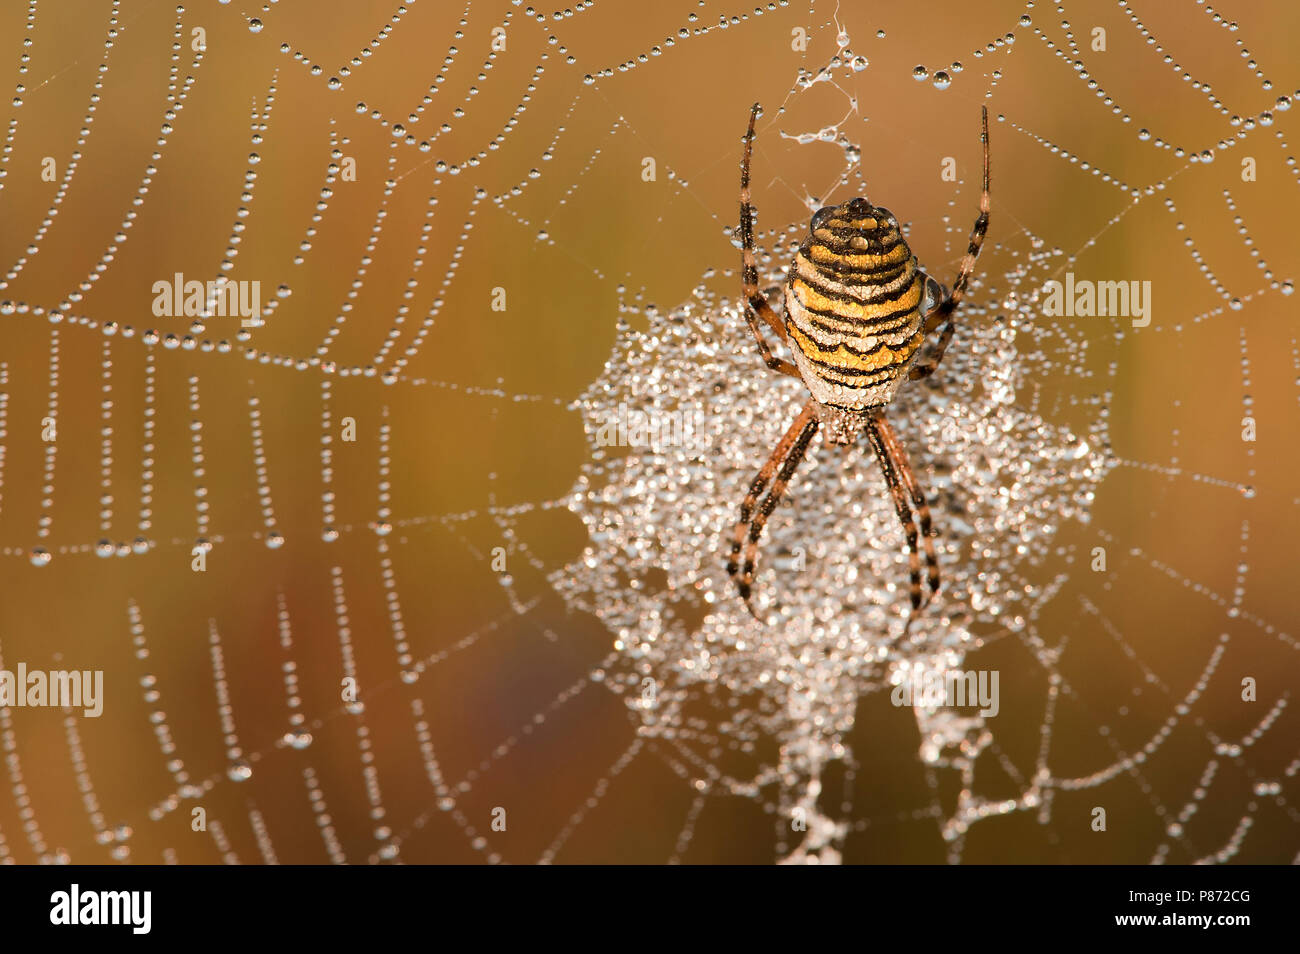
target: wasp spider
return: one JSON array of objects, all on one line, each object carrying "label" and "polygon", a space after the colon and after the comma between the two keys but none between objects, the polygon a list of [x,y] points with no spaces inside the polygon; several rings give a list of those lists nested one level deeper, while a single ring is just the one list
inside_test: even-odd
[{"label": "wasp spider", "polygon": [[[897,436],[884,412],[903,380],[924,378],[935,372],[954,333],[953,315],[964,294],[987,231],[989,216],[989,158],[987,110],[982,113],[983,185],[978,216],[951,292],[920,270],[893,214],[861,197],[815,212],[784,285],[784,316],[779,316],[759,290],[749,179],[755,124],[760,108],[757,102],[751,110],[741,163],[740,230],[743,248],[743,288],[746,320],[767,368],[803,380],[811,396],[759,471],[741,505],[726,567],[749,611],[758,545],[765,525],[820,426],[825,425],[825,437],[831,444],[850,445],[862,429],[876,456],[908,542],[911,604],[914,611],[923,605],[917,522],[925,555],[930,596],[940,587],[928,504]],[[758,322],[759,317],[790,349],[794,362],[773,356]],[[927,334],[940,333],[928,353],[921,353]]]}]

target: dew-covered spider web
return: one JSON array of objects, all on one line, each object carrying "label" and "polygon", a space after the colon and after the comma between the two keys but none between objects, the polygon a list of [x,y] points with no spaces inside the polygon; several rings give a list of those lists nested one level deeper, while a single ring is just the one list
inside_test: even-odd
[{"label": "dew-covered spider web", "polygon": [[[1289,3],[950,3],[920,14],[902,5],[582,2],[558,11],[515,3],[265,3],[23,0],[0,10],[0,69],[12,82],[0,126],[0,669],[103,671],[102,715],[74,707],[0,707],[0,862],[1294,862],[1299,856],[1296,603],[1289,577],[1300,524],[1300,356],[1292,285],[1299,256],[1293,38],[1300,18]],[[814,210],[861,194],[894,211],[926,272],[951,285],[979,205],[979,107],[990,110],[992,225],[939,373],[904,386],[889,413],[933,508],[942,591],[909,620],[905,538],[869,447],[814,443],[761,541],[752,619],[725,573],[725,549],[749,482],[807,398],[801,384],[764,369],[741,312],[737,221],[740,138],[753,101],[764,103],[752,164],[761,279],[772,299]],[[998,674],[995,707],[897,700],[898,688],[935,671]],[[239,289],[250,314],[217,312],[224,281]],[[184,281],[204,283],[188,311]]]}]

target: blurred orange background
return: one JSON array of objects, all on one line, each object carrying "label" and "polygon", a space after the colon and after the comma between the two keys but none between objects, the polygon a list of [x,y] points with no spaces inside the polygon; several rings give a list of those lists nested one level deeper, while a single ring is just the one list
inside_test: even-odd
[{"label": "blurred orange background", "polygon": [[[566,610],[545,577],[581,555],[586,531],[564,503],[590,450],[571,402],[603,371],[621,307],[682,303],[708,269],[734,269],[740,138],[750,103],[763,101],[753,186],[764,229],[807,219],[806,198],[827,196],[845,166],[842,148],[780,138],[845,121],[874,198],[909,223],[911,247],[948,282],[964,249],[975,200],[938,174],[947,155],[974,181],[980,104],[992,114],[993,214],[978,296],[1030,255],[1060,248],[1078,276],[1151,280],[1153,327],[1116,339],[1111,323],[1061,322],[1060,349],[1087,339],[1093,378],[1054,376],[1050,348],[1025,350],[1043,416],[1085,431],[1090,393],[1108,390],[1115,469],[1101,486],[1090,522],[1061,528],[1062,557],[1034,569],[1034,587],[1071,573],[1036,625],[1071,644],[1067,675],[1077,695],[1056,714],[1056,773],[1086,777],[1117,757],[1095,724],[1121,724],[1125,751],[1141,749],[1195,685],[1223,635],[1229,639],[1196,709],[1150,762],[1093,790],[1057,792],[1050,822],[1022,812],[976,824],[962,854],[966,862],[1147,863],[1170,822],[1160,807],[1199,803],[1166,860],[1181,863],[1222,850],[1249,816],[1235,861],[1291,863],[1299,851],[1293,706],[1237,754],[1214,745],[1240,743],[1297,684],[1294,541],[1300,533],[1297,302],[1269,285],[1295,277],[1300,181],[1294,157],[1295,111],[1273,105],[1298,91],[1293,47],[1300,11],[1289,1],[1201,5],[843,4],[775,5],[758,16],[711,3],[589,3],[558,15],[509,3],[418,3],[128,4],[73,0],[0,9],[0,72],[22,88],[0,103],[0,394],[0,653],[5,667],[104,669],[107,699],[99,720],[30,708],[0,713],[0,861],[359,862],[664,862],[671,858],[695,793],[653,743],[606,780],[637,732],[624,703],[588,678],[614,639],[596,619]],[[848,809],[848,862],[939,862],[945,854],[930,791],[911,714],[867,698],[850,742],[859,768]],[[154,317],[152,284],[176,274],[209,281],[233,248],[229,278],[261,282],[267,324],[242,332],[238,320]],[[682,862],[772,862],[776,821],[759,800],[714,798],[698,817]],[[840,27],[870,65],[848,79],[791,89],[834,54]],[[1031,763],[1042,711],[999,719],[1001,754]],[[1037,662],[1013,639],[983,649],[977,664],[1032,679]],[[278,548],[268,548],[249,399],[256,404]],[[284,677],[290,659],[312,744],[294,749]],[[142,533],[147,553],[98,558],[96,542],[128,543]],[[1102,797],[1113,822],[1104,838],[1088,829],[1088,811]],[[354,672],[365,712],[348,712],[338,687]],[[229,347],[146,344],[145,330]],[[944,91],[912,71],[947,69],[963,64]],[[510,551],[511,591],[492,567],[493,547]],[[404,683],[401,640],[425,671]],[[202,574],[190,569],[198,537],[212,541]],[[1107,547],[1108,573],[1087,572],[1092,547]],[[142,484],[152,484],[150,526],[141,532]],[[1258,679],[1260,702],[1241,702],[1242,678]],[[209,831],[191,831],[193,806],[205,807]],[[496,806],[509,809],[508,831],[490,830]],[[1208,164],[1187,157],[1235,139]],[[385,435],[391,498],[380,501]],[[1241,180],[1244,156],[1257,160],[1257,181]],[[356,420],[356,442],[340,440],[344,418]],[[41,427],[57,417],[53,458]]]}]

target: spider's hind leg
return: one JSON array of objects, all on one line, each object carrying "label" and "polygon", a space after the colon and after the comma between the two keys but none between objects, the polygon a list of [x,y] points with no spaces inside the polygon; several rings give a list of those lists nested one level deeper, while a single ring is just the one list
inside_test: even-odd
[{"label": "spider's hind leg", "polygon": [[[788,429],[754,479],[740,509],[740,517],[735,527],[727,561],[727,572],[734,582],[747,610],[757,618],[750,603],[759,540],[768,518],[782,498],[790,481],[819,425],[815,412],[815,402],[809,401]],[[755,511],[755,504],[770,481],[773,485]],[[741,558],[742,547],[744,551],[743,564]]]},{"label": "spider's hind leg", "polygon": [[939,281],[922,270],[922,275],[924,283],[924,293],[921,308],[923,314],[927,316],[924,325],[925,332],[929,333],[936,329],[939,322],[936,316],[936,312],[939,307],[950,295],[949,289]]},{"label": "spider's hind leg", "polygon": [[[909,379],[914,380],[927,377],[936,370],[955,331],[953,314],[963,297],[987,233],[990,207],[989,179],[989,153],[987,109],[982,112],[983,181],[978,214],[969,239],[968,249],[962,260],[959,272],[950,293],[945,293],[933,310],[926,313],[924,329],[927,335],[942,326],[942,330],[932,351],[914,364],[909,373]],[[927,277],[927,294],[930,289]]]},{"label": "spider's hind leg", "polygon": [[745,319],[756,341],[762,360],[768,368],[792,377],[799,378],[799,372],[792,362],[773,355],[758,323],[760,317],[780,340],[785,340],[786,332],[780,318],[767,300],[766,294],[759,291],[757,260],[754,245],[754,212],[751,200],[750,183],[750,169],[755,122],[760,109],[756,102],[752,108],[744,142],[744,149],[741,168],[740,211],[740,235],[742,247],[742,293],[744,297]]}]

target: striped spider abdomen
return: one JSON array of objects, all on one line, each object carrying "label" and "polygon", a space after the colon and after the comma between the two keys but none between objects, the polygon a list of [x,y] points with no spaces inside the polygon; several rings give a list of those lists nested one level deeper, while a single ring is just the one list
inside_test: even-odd
[{"label": "striped spider abdomen", "polygon": [[812,217],[809,233],[794,257],[785,289],[785,324],[794,362],[813,399],[830,408],[856,411],[888,405],[924,342],[925,279],[891,212],[858,197],[841,205],[821,209]]}]

